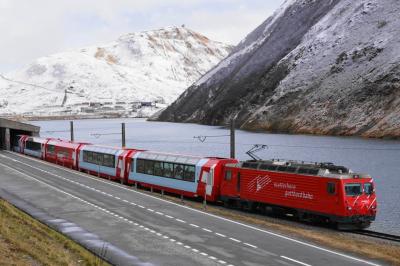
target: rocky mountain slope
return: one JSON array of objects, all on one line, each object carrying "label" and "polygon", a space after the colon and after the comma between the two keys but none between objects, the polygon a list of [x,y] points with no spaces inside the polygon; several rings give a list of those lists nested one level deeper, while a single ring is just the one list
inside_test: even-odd
[{"label": "rocky mountain slope", "polygon": [[62,113],[73,113],[105,111],[124,111],[139,102],[171,103],[189,86],[231,52],[232,46],[210,40],[206,37],[182,26],[165,28],[158,30],[128,34],[109,44],[85,48],[52,55],[38,59],[24,69],[7,74],[0,78],[0,113],[29,113],[39,115],[48,115]]},{"label": "rocky mountain slope", "polygon": [[359,135],[371,137],[400,137],[400,0],[294,0],[285,2],[279,10],[245,38],[226,59],[221,62],[186,91],[168,108],[157,119],[168,121],[193,122],[216,125],[225,124],[234,117],[237,125],[244,129],[263,130],[281,132],[345,135]]}]

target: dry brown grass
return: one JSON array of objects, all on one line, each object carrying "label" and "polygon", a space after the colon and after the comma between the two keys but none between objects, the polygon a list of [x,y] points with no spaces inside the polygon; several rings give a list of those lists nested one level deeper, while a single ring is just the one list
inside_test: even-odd
[{"label": "dry brown grass", "polygon": [[[233,220],[243,222],[250,225],[255,225],[275,232],[280,233],[317,244],[325,247],[329,247],[340,251],[357,255],[361,258],[366,258],[382,260],[392,265],[400,265],[400,245],[385,241],[375,240],[370,238],[324,228],[309,226],[296,222],[290,222],[261,215],[253,214],[234,210],[226,209],[222,207],[208,204],[205,211],[207,212]],[[173,196],[164,195],[164,199],[187,206],[204,211],[203,204],[199,202],[188,200],[181,201],[180,199]],[[151,193],[146,191],[144,192],[154,196],[161,197],[159,193]]]},{"label": "dry brown grass", "polygon": [[82,247],[66,237],[43,224],[40,223],[0,198],[0,265],[13,265],[17,266],[34,265],[109,265]]}]

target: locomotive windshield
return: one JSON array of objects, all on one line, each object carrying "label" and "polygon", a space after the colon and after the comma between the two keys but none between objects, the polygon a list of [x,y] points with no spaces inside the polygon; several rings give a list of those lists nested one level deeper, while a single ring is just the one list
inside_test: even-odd
[{"label": "locomotive windshield", "polygon": [[369,195],[373,194],[373,184],[371,183],[366,183],[365,182],[364,187],[365,194]]},{"label": "locomotive windshield", "polygon": [[350,184],[346,184],[345,187],[345,191],[347,196],[354,196],[361,195],[362,193],[362,185],[358,183],[354,183]]}]

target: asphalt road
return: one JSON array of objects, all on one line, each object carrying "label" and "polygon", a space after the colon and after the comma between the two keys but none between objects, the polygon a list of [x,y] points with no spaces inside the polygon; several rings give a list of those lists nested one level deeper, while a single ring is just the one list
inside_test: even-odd
[{"label": "asphalt road", "polygon": [[54,225],[62,232],[71,235],[81,243],[91,245],[97,244],[98,249],[94,251],[105,256],[111,263],[122,265],[243,265],[253,266],[266,265],[381,265],[380,262],[367,260],[282,235],[260,228],[223,218],[148,195],[132,188],[32,158],[9,152],[0,151],[0,189],[3,195],[20,202],[24,202],[32,208],[30,212],[39,213]]}]

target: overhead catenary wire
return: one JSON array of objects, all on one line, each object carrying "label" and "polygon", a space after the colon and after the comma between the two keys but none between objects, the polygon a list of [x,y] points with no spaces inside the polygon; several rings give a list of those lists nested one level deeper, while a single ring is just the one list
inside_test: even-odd
[{"label": "overhead catenary wire", "polygon": [[15,80],[8,78],[2,74],[0,74],[0,77],[7,81],[23,85],[39,88],[49,91],[59,93],[64,93],[62,94],[66,93],[64,91],[60,91],[52,90],[48,88],[38,85],[25,82]]},{"label": "overhead catenary wire", "polygon": [[226,137],[231,135],[219,135],[205,136],[201,135],[199,136],[195,136],[192,138],[197,139],[201,142],[204,142],[208,139],[206,138],[211,138]]},{"label": "overhead catenary wire", "polygon": [[[347,147],[339,146],[328,146],[324,145],[318,146],[312,145],[297,145],[275,144],[262,144],[271,147],[293,148],[306,149],[313,149],[348,150],[359,150],[370,151],[368,150],[375,151],[400,151],[400,147],[398,148],[385,148],[363,147],[357,147],[351,146]],[[186,141],[182,140],[161,139],[155,140],[129,140],[130,143],[162,143],[166,144],[170,143],[175,144],[194,144],[199,143],[191,139],[186,137]],[[112,135],[119,135],[122,133],[90,133],[90,136],[97,138],[101,136]],[[224,142],[209,141],[201,143],[210,144],[225,145],[229,145],[229,142]],[[44,133],[49,133],[49,134],[61,132],[71,132],[68,130],[62,130],[58,131],[41,131]],[[245,143],[237,142],[236,145],[247,146],[254,146],[256,143]]]},{"label": "overhead catenary wire", "polygon": [[47,133],[51,134],[55,133],[70,132],[70,130],[52,130],[48,131],[42,131],[42,133]]},{"label": "overhead catenary wire", "polygon": [[96,138],[99,138],[100,136],[113,135],[121,135],[121,133],[91,133],[90,135]]}]

